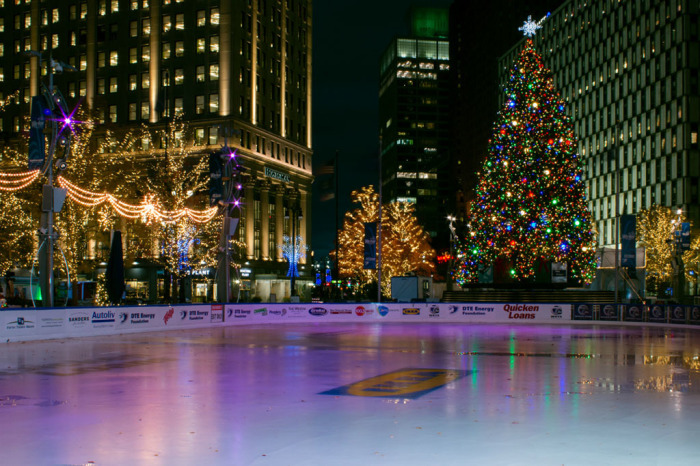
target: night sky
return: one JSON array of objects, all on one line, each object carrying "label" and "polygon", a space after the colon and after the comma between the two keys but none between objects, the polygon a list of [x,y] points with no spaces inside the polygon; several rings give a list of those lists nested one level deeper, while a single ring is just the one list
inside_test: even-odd
[{"label": "night sky", "polygon": [[[314,151],[314,170],[335,157],[336,150],[340,155],[339,171],[340,175],[340,226],[344,212],[356,207],[350,201],[350,191],[371,184],[378,187],[378,109],[379,63],[381,55],[394,37],[409,32],[407,14],[411,4],[449,7],[451,0],[432,0],[427,3],[418,3],[407,0],[383,0],[329,1],[324,0],[313,3],[313,34],[312,147]],[[335,200],[319,202],[318,180],[314,187],[312,239],[316,260],[324,258],[335,245]]]}]

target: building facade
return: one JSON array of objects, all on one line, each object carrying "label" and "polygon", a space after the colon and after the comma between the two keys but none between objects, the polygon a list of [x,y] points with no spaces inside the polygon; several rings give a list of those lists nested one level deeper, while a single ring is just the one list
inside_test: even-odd
[{"label": "building facade", "polygon": [[286,261],[278,247],[292,231],[290,218],[300,218],[296,231],[308,246],[310,240],[312,164],[311,135],[311,74],[312,0],[236,0],[232,1],[138,0],[93,0],[52,2],[47,0],[0,0],[0,89],[5,97],[18,89],[20,105],[8,107],[0,122],[3,137],[9,140],[24,131],[31,97],[40,93],[40,82],[46,79],[48,59],[64,62],[63,73],[55,76],[53,81],[70,103],[81,102],[99,124],[97,131],[110,129],[118,131],[144,124],[155,128],[179,114],[191,127],[195,144],[204,156],[226,144],[237,152],[240,162],[247,170],[238,236],[246,245],[245,256],[249,294],[266,300],[272,292],[278,299],[289,294]]},{"label": "building facade", "polygon": [[[700,199],[698,193],[700,170],[698,139],[700,88],[697,83],[700,61],[697,20],[700,9],[697,3],[684,0],[633,0],[622,2],[603,0],[587,1],[569,0],[544,21],[534,40],[535,46],[553,73],[555,85],[566,102],[575,126],[579,153],[585,160],[584,174],[588,189],[589,204],[599,236],[599,247],[615,247],[616,218],[622,214],[634,214],[655,204],[681,209],[696,226],[700,218]],[[504,83],[522,45],[518,44],[499,60],[500,82]]]},{"label": "building facade", "polygon": [[382,56],[380,67],[379,113],[379,132],[381,140],[382,192],[384,202],[404,201],[415,203],[417,220],[433,239],[433,247],[446,247],[448,232],[446,217],[451,211],[446,203],[450,198],[447,182],[449,130],[449,69],[448,10],[435,8],[414,8],[411,12],[411,34],[407,37],[398,37],[393,40]]}]

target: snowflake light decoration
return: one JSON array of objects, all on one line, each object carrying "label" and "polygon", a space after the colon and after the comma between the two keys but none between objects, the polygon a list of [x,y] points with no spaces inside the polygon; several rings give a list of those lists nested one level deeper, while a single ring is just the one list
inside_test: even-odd
[{"label": "snowflake light decoration", "polygon": [[528,16],[528,18],[518,30],[523,31],[524,35],[528,37],[532,37],[536,34],[537,30],[542,28],[542,23],[551,15],[548,12],[543,18],[536,22],[532,20],[531,15]]}]

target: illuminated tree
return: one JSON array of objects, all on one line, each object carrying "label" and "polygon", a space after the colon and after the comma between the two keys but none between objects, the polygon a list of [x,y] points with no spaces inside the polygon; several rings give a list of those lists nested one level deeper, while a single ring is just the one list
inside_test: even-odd
[{"label": "illuminated tree", "polygon": [[[674,275],[673,261],[677,251],[674,233],[679,230],[680,224],[687,221],[683,213],[674,212],[671,208],[653,204],[651,208],[640,211],[638,215],[638,231],[640,245],[645,248],[647,286],[650,291],[657,292],[663,291],[672,283]],[[698,269],[700,257],[700,240],[696,236],[691,242],[690,249],[682,254],[682,259],[685,266],[685,277],[693,283],[698,283]]]},{"label": "illuminated tree", "polygon": [[[382,292],[386,295],[390,294],[390,280],[392,276],[401,276],[411,272],[421,275],[430,274],[434,268],[435,251],[430,247],[428,235],[418,223],[414,214],[415,209],[412,203],[391,203],[382,206],[381,253],[382,283]],[[340,276],[356,280],[359,284],[366,285],[377,280],[377,270],[364,270],[364,223],[375,222],[379,219],[379,196],[370,185],[351,193],[353,201],[361,207],[346,213],[342,229],[339,233],[339,251],[331,254],[337,254]]]},{"label": "illuminated tree", "polygon": [[15,193],[0,191],[0,227],[0,236],[2,243],[0,250],[0,275],[17,265],[23,267],[30,266],[33,256],[34,238],[38,223],[31,215],[33,207],[30,202]]},{"label": "illuminated tree", "polygon": [[458,243],[456,279],[459,283],[478,282],[478,273],[500,260],[508,264],[510,277],[518,282],[533,279],[539,264],[550,262],[567,262],[570,278],[586,283],[592,282],[595,271],[595,235],[587,205],[582,177],[583,162],[577,152],[572,122],[565,112],[565,106],[554,86],[551,72],[545,66],[529,38],[511,72],[504,106],[498,114],[483,166],[469,223],[469,234]]}]

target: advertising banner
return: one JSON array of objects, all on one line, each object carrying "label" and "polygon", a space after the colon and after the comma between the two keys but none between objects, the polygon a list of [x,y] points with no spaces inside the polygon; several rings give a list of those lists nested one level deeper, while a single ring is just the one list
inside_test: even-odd
[{"label": "advertising banner", "polygon": [[619,306],[611,304],[605,304],[600,306],[600,312],[599,319],[602,321],[620,321],[620,313]]},{"label": "advertising banner", "polygon": [[700,306],[690,306],[688,312],[688,323],[696,325],[700,325]]},{"label": "advertising banner", "polygon": [[647,307],[648,313],[648,321],[650,322],[663,323],[667,321],[666,314],[666,306],[657,304]]},{"label": "advertising banner", "polygon": [[593,320],[593,306],[589,304],[573,304],[573,311],[572,320]]},{"label": "advertising banner", "polygon": [[628,268],[636,268],[636,217],[633,215],[623,215],[620,217],[621,251],[621,266]]},{"label": "advertising banner", "polygon": [[377,230],[377,226],[376,222],[368,222],[364,224],[365,233],[364,236],[364,256],[363,269],[376,269]]},{"label": "advertising banner", "polygon": [[685,324],[687,321],[688,307],[680,305],[669,305],[668,308],[669,321],[672,323],[681,324]]},{"label": "advertising banner", "polygon": [[644,319],[643,306],[638,304],[624,304],[626,305],[621,305],[623,318],[624,321],[638,322],[642,322]]}]

